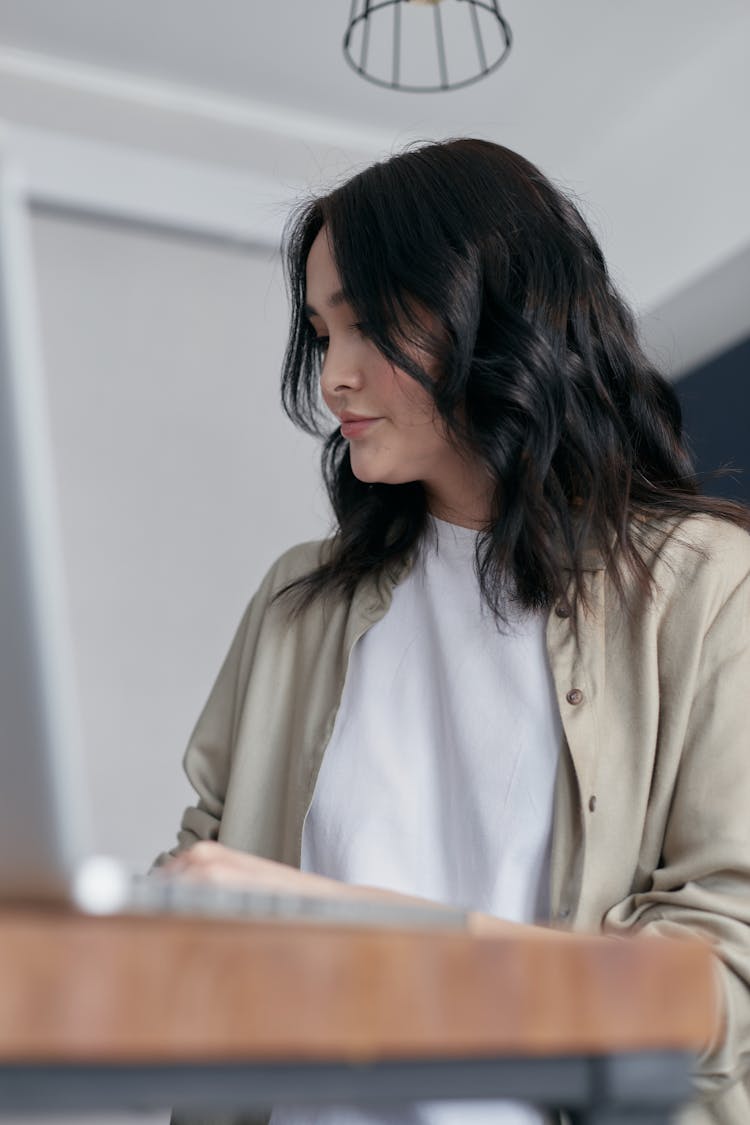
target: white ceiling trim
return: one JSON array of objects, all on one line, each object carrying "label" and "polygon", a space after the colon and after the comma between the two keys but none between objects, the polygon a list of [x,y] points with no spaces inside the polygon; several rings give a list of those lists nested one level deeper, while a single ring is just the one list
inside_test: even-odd
[{"label": "white ceiling trim", "polygon": [[750,330],[750,314],[748,298],[750,291],[750,245],[744,249],[719,263],[714,268],[669,298],[643,312],[639,318],[641,339],[649,356],[674,379],[681,377],[746,339]]},{"label": "white ceiling trim", "polygon": [[234,97],[197,87],[144,77],[12,48],[0,47],[0,74],[61,88],[69,91],[108,98],[165,112],[194,116],[210,122],[263,132],[316,145],[328,145],[366,154],[379,155],[392,148],[393,130],[375,129],[352,121],[309,113],[299,109]]},{"label": "white ceiling trim", "polygon": [[75,136],[7,125],[2,130],[2,148],[22,171],[31,204],[84,216],[155,227],[162,230],[278,251],[283,224],[291,203],[305,193],[254,172],[234,170],[80,138]]}]

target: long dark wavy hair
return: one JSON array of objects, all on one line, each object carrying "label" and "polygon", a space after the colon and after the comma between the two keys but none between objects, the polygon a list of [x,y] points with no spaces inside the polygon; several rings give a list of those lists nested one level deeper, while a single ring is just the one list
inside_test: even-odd
[{"label": "long dark wavy hair", "polygon": [[[353,476],[347,443],[322,407],[319,391],[321,355],[304,309],[306,260],[313,241],[325,224],[346,299],[364,330],[384,356],[430,393],[452,443],[479,458],[495,482],[492,519],[477,539],[476,568],[483,596],[500,621],[507,621],[507,590],[521,608],[540,609],[559,601],[585,604],[584,551],[597,547],[621,594],[628,571],[643,592],[651,592],[652,580],[642,547],[643,522],[708,512],[750,528],[750,513],[739,504],[703,496],[682,432],[680,405],[673,389],[643,353],[632,313],[612,283],[600,247],[574,203],[528,160],[498,143],[466,138],[416,146],[364,170],[328,194],[305,202],[293,213],[285,229],[283,258],[291,305],[290,335],[283,365],[282,401],[287,414],[302,429],[323,438],[322,472],[338,526],[326,562],[279,593],[296,592],[295,612],[326,592],[353,593],[360,581],[411,554],[428,526],[427,498],[422,483],[365,484]],[[413,360],[415,342],[437,360],[437,380]],[[418,309],[430,312],[440,328],[430,334]]]}]

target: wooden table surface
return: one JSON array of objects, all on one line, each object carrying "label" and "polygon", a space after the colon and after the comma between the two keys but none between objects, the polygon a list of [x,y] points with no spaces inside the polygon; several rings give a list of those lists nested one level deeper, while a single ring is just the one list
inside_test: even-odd
[{"label": "wooden table surface", "polygon": [[448,930],[414,931],[334,926],[313,922],[278,923],[136,916],[93,918],[60,911],[17,908],[0,911],[0,1063],[105,1063],[268,1060],[343,1061],[510,1055],[578,1054],[638,1050],[700,1050],[714,1033],[718,1018],[710,950],[700,943],[646,937],[631,939],[579,936],[533,927],[505,925],[481,934]]}]

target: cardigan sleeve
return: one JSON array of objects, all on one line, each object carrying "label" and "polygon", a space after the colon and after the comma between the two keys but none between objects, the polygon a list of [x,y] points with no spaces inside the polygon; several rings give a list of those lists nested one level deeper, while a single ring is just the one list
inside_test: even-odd
[{"label": "cardigan sleeve", "polygon": [[[256,661],[268,643],[269,610],[275,594],[288,583],[311,571],[320,564],[330,546],[330,540],[305,542],[289,548],[271,566],[245,610],[220,671],[193,731],[183,758],[184,770],[197,796],[197,802],[184,811],[175,846],[157,857],[152,867],[160,866],[173,856],[200,841],[217,839],[223,816],[243,705]],[[270,628],[272,633],[279,630],[278,623]]]},{"label": "cardigan sleeve", "polygon": [[196,803],[186,808],[182,817],[176,845],[158,856],[152,867],[159,867],[170,858],[200,841],[217,839],[223,811],[229,773],[238,705],[238,687],[243,657],[254,644],[253,629],[261,591],[250,602],[236,631],[228,652],[189,740],[183,759],[183,767],[197,796]]},{"label": "cardigan sleeve", "polygon": [[700,1056],[695,1081],[699,1093],[714,1106],[710,1120],[730,1123],[750,1120],[750,1090],[747,1085],[750,1068],[750,714],[750,574],[744,576],[723,602],[703,637],[684,743],[663,842],[662,859],[648,890],[632,896],[606,915],[604,932],[638,931],[676,937],[689,933],[706,938],[714,949],[723,1014],[721,1030]]}]

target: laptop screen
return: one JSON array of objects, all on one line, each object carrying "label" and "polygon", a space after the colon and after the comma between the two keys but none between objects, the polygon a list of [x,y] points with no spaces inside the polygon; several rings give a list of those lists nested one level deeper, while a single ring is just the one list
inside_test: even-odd
[{"label": "laptop screen", "polygon": [[91,844],[74,687],[73,659],[66,618],[61,545],[55,500],[53,469],[38,337],[29,228],[29,201],[21,172],[0,149],[0,899],[65,897],[72,870]]}]

